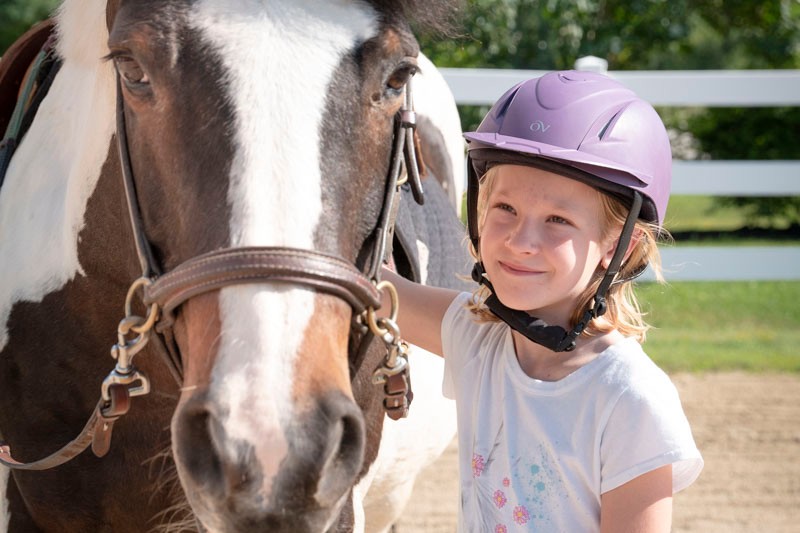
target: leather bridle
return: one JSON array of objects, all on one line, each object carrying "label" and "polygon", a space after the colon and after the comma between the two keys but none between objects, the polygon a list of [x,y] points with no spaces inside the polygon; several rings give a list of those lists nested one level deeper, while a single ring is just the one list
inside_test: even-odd
[{"label": "leather bridle", "polygon": [[[399,188],[407,179],[417,202],[424,203],[414,133],[416,123],[410,79],[404,90],[404,103],[395,120],[391,161],[380,215],[372,236],[373,247],[364,273],[342,258],[312,250],[281,247],[243,247],[218,250],[195,257],[162,274],[155,260],[143,226],[128,147],[121,82],[117,73],[117,115],[116,135],[129,216],[142,275],[129,288],[125,304],[125,316],[119,324],[117,332],[118,342],[111,350],[117,364],[102,383],[100,398],[90,418],[78,437],[54,453],[37,461],[25,463],[14,460],[7,445],[0,443],[0,464],[14,469],[43,470],[63,464],[84,451],[91,444],[94,454],[102,458],[108,451],[114,423],[129,410],[131,397],[144,395],[150,392],[149,379],[133,363],[134,356],[152,339],[156,339],[164,359],[177,382],[182,383],[181,359],[172,332],[175,309],[192,297],[230,285],[246,283],[278,282],[302,285],[344,299],[353,309],[353,329],[358,332],[359,345],[350,349],[363,354],[373,337],[379,337],[386,345],[387,355],[373,374],[373,383],[383,385],[385,396],[383,402],[387,415],[394,419],[406,416],[411,397],[407,351],[396,323],[398,298],[396,291],[390,283],[380,280],[381,265],[391,245],[394,222],[399,200]],[[375,311],[381,307],[381,293],[385,289],[391,297],[392,307],[387,317],[377,317]],[[143,317],[133,313],[133,301],[139,295],[147,310],[147,316]]]}]

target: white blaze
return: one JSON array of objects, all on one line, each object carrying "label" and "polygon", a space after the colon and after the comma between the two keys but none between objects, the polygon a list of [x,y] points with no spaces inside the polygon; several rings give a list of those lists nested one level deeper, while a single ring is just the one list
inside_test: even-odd
[{"label": "white blaze", "polygon": [[[234,152],[228,197],[232,212],[231,238],[233,246],[268,245],[313,249],[313,235],[321,214],[320,131],[330,84],[344,55],[377,31],[375,14],[362,3],[338,1],[303,1],[205,0],[194,6],[193,23],[223,62],[228,96],[234,110]],[[260,444],[258,458],[265,468],[265,478],[275,473],[286,451],[286,443],[276,431],[276,425],[292,416],[291,395],[294,357],[304,337],[313,309],[313,292],[302,288],[248,285],[227,287],[220,293],[222,339],[212,383],[215,399],[223,404],[230,418],[223,422],[230,437]],[[269,491],[269,478],[263,490]]]}]

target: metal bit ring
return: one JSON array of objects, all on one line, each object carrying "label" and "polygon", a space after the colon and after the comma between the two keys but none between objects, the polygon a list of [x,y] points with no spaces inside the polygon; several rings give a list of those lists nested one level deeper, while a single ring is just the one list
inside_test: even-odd
[{"label": "metal bit ring", "polygon": [[[132,301],[135,294],[139,288],[143,288],[149,286],[152,282],[148,277],[140,277],[131,285],[126,296],[125,307],[125,313],[126,317],[134,316],[132,310]],[[130,329],[138,334],[142,334],[150,330],[156,322],[158,315],[158,305],[154,303],[150,305],[147,318],[140,324],[131,326]]]},{"label": "metal bit ring", "polygon": [[[380,293],[386,288],[391,300],[391,307],[388,319],[396,324],[399,306],[399,297],[396,287],[390,282],[385,280],[380,282],[375,286]],[[383,338],[388,333],[392,333],[386,328],[378,324],[383,320],[376,316],[375,309],[371,307],[366,310],[367,316],[367,324],[374,335]]]}]

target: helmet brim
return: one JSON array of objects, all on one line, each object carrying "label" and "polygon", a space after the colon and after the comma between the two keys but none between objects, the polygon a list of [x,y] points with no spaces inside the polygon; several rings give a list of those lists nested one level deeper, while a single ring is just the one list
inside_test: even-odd
[{"label": "helmet brim", "polygon": [[[511,146],[520,145],[518,141],[513,144],[503,142],[503,138],[519,141],[518,139],[492,134],[490,141],[498,140],[497,144],[488,143],[482,140],[471,139],[468,154],[468,163],[472,168],[478,180],[495,164],[510,164],[525,165],[539,168],[580,181],[616,197],[629,206],[633,191],[645,188],[646,184],[639,179],[629,170],[624,170],[621,166],[594,156],[573,150],[567,150],[550,146],[550,151],[544,143],[525,143],[524,150],[516,150]],[[658,223],[657,208],[646,194],[640,217],[649,222]],[[577,161],[568,157],[575,154]],[[469,137],[482,135],[469,133]]]},{"label": "helmet brim", "polygon": [[[551,159],[595,175],[601,178],[626,187],[640,189],[652,182],[653,177],[631,168],[587,152],[573,149],[567,149],[547,144],[494,133],[467,132],[463,135],[470,143],[469,151],[482,148],[491,148]],[[479,166],[476,170],[481,174],[486,171]],[[473,157],[473,161],[481,161]]]}]

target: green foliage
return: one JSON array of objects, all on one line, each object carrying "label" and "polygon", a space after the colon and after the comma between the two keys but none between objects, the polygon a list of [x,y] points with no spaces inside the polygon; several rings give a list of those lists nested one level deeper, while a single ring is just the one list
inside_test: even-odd
[{"label": "green foliage", "polygon": [[797,1],[773,0],[755,2],[748,0],[712,0],[692,3],[693,19],[692,45],[690,49],[695,56],[706,55],[716,59],[713,65],[694,68],[730,68],[741,69],[764,68],[800,68],[800,56],[797,49],[800,44],[800,5]]},{"label": "green foliage", "polygon": [[800,159],[800,129],[795,126],[800,123],[800,107],[789,108],[713,108],[700,115],[688,117],[688,128],[704,147],[709,149],[714,159]]},{"label": "green foliage", "polygon": [[468,3],[463,15],[464,31],[461,37],[450,41],[424,42],[424,50],[442,66],[536,69],[569,69],[577,58],[588,54],[607,58],[612,69],[624,68],[631,63],[637,68],[671,68],[669,48],[685,38],[689,28],[687,17],[688,0],[633,0],[620,4],[588,0],[475,0]]},{"label": "green foliage", "polygon": [[22,34],[36,22],[46,19],[52,12],[58,4],[58,0],[0,0],[0,55]]},{"label": "green foliage", "polygon": [[685,282],[666,285],[645,283],[637,287],[637,293],[644,309],[648,312],[647,320],[657,328],[648,333],[645,351],[666,371],[740,370],[800,372],[800,351],[796,348],[800,342],[800,307],[796,304],[800,296],[800,282],[711,282],[695,283]]},{"label": "green foliage", "polygon": [[607,59],[611,70],[755,68],[800,68],[800,3],[787,0],[767,0],[759,3],[748,0],[714,0],[699,2],[684,0],[629,0],[625,3],[593,0],[470,0],[461,15],[462,32],[452,40],[430,35],[422,39],[423,50],[440,66],[539,69],[549,70],[571,68],[578,57],[593,55]]},{"label": "green foliage", "polygon": [[[750,108],[712,109],[688,119],[688,128],[698,141],[704,152],[714,159],[800,159],[800,107],[788,108]],[[715,200],[714,208],[739,207],[745,214],[745,221],[748,226],[780,227],[800,223],[800,197],[720,197]]]}]

